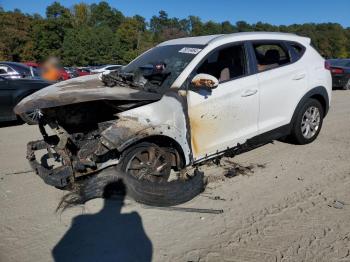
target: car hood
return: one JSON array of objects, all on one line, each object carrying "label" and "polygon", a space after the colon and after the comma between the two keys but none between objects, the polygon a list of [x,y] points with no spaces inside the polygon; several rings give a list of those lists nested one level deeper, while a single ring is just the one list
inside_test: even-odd
[{"label": "car hood", "polygon": [[87,75],[54,84],[40,90],[25,98],[16,106],[14,110],[16,114],[21,114],[32,111],[37,109],[41,109],[55,107],[84,102],[102,100],[142,101],[156,101],[161,98],[162,94],[154,93],[129,87],[107,87],[98,79],[98,75]]}]

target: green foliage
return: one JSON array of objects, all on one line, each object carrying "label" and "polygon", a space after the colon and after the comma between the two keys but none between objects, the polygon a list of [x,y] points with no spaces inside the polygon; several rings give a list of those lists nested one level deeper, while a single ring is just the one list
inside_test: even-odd
[{"label": "green foliage", "polygon": [[193,16],[183,19],[172,17],[162,10],[147,22],[144,17],[137,15],[130,17],[125,17],[120,11],[110,6],[106,1],[92,4],[79,3],[69,9],[58,2],[53,3],[47,7],[45,19],[37,14],[30,15],[24,14],[19,10],[7,11],[0,7],[0,60],[21,61],[42,61],[52,55],[59,57],[64,65],[94,65],[112,63],[127,63],[146,50],[159,43],[166,40],[180,37],[255,31],[289,32],[304,36],[310,37],[314,46],[325,58],[337,57],[341,58],[350,57],[350,28],[345,28],[335,23],[323,23],[319,24],[309,23],[277,26],[261,22],[250,24],[244,21],[237,21],[234,25],[227,21],[220,23],[212,21],[203,22],[199,17]]}]

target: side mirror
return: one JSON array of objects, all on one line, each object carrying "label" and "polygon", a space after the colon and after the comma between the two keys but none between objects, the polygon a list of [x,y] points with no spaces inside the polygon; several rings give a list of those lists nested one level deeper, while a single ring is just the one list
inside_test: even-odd
[{"label": "side mirror", "polygon": [[191,83],[195,88],[199,88],[212,89],[216,88],[219,84],[219,80],[215,77],[211,75],[202,73],[201,74],[197,74],[192,80]]}]

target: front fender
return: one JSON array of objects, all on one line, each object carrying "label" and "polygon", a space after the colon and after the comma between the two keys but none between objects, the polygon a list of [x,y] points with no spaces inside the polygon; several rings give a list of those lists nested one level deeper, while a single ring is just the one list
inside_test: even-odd
[{"label": "front fender", "polygon": [[108,149],[116,149],[121,152],[131,145],[143,139],[154,136],[162,136],[167,137],[173,140],[179,144],[184,154],[186,165],[190,160],[190,155],[191,151],[187,141],[186,135],[180,130],[174,126],[169,124],[162,124],[154,126],[147,119],[143,119],[130,117],[121,117],[115,124],[111,126],[101,133],[101,143],[105,145]]}]

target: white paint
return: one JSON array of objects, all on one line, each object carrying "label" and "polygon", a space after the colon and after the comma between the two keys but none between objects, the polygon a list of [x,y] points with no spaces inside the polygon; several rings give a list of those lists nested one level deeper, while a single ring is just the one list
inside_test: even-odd
[{"label": "white paint", "polygon": [[[324,68],[324,60],[310,45],[310,39],[291,34],[279,33],[241,33],[226,35],[218,35],[186,38],[171,40],[160,44],[159,46],[180,44],[184,45],[195,44],[207,45],[204,49],[196,55],[175,81],[171,88],[177,89],[182,86],[194,69],[203,58],[214,49],[226,44],[251,40],[281,40],[298,42],[307,47],[304,56],[297,62],[263,72],[222,83],[210,93],[188,91],[188,106],[189,116],[192,122],[191,130],[192,138],[196,141],[196,145],[192,144],[195,161],[199,161],[205,157],[235,146],[244,143],[247,139],[289,123],[297,105],[302,97],[311,89],[318,86],[324,86],[327,90],[329,98],[331,100],[331,76],[329,71]],[[186,159],[186,165],[190,164],[189,154],[191,149],[186,140],[187,129],[186,120],[181,103],[174,98],[165,95],[160,101],[120,113],[124,116],[136,117],[142,122],[154,127],[154,134],[162,134],[170,137],[177,141],[183,149]]]}]

